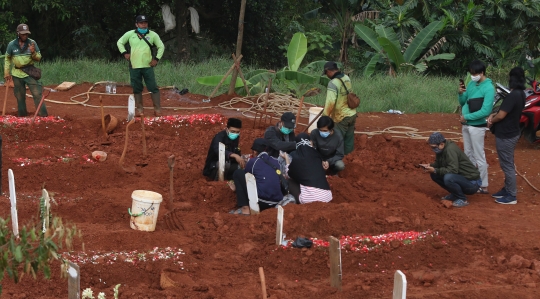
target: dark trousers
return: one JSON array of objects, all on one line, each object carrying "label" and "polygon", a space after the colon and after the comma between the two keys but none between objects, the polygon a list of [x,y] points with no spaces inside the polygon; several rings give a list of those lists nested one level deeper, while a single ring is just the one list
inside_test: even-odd
[{"label": "dark trousers", "polygon": [[430,175],[432,180],[453,195],[456,199],[460,199],[466,201],[467,199],[465,195],[470,195],[474,194],[478,191],[480,184],[480,180],[475,181],[471,181],[467,179],[461,175],[457,174],[446,174],[443,176],[432,173]]},{"label": "dark trousers", "polygon": [[[225,162],[224,176],[224,180],[231,180],[233,179],[233,175],[236,170],[240,169],[239,165],[234,159],[234,162],[232,163],[228,161]],[[215,162],[215,166],[211,171],[209,177],[215,181],[219,181],[218,167],[218,163],[220,162]]]},{"label": "dark trousers", "polygon": [[299,183],[298,183],[291,178],[289,178],[288,181],[288,188],[289,194],[290,194],[295,198],[296,204],[300,204],[299,200],[299,196],[301,192]]},{"label": "dark trousers", "polygon": [[349,116],[344,118],[341,122],[337,123],[335,123],[335,127],[334,128],[340,131],[344,139],[344,154],[347,155],[353,151],[354,149],[354,135],[355,126],[357,115],[352,115],[354,116]]},{"label": "dark trousers", "polygon": [[159,92],[159,90],[155,79],[154,68],[150,67],[146,68],[135,68],[137,69],[130,68],[130,82],[133,89],[133,94],[138,94],[142,93],[143,89],[143,78],[146,85],[148,91],[154,94]]},{"label": "dark trousers", "polygon": [[[24,78],[13,77],[14,89],[14,94],[17,100],[18,110],[18,116],[21,117],[28,115],[26,103],[26,86],[28,86],[29,90],[33,97],[33,99],[36,109],[39,105],[42,95],[42,86],[40,82],[29,76]],[[38,114],[40,116],[44,117],[48,116],[45,103],[43,103]]]},{"label": "dark trousers", "polygon": [[517,193],[516,173],[514,163],[514,151],[517,143],[520,137],[520,135],[511,138],[505,139],[496,138],[496,146],[497,152],[499,159],[500,166],[504,173],[505,177],[505,189],[510,195],[515,197]]},{"label": "dark trousers", "polygon": [[[237,207],[249,206],[249,199],[247,189],[247,185],[245,177],[246,172],[242,169],[237,169],[233,174],[233,180],[235,185],[237,198]],[[271,205],[263,202],[258,202],[259,207],[260,211],[271,208],[275,208],[275,204]]]}]

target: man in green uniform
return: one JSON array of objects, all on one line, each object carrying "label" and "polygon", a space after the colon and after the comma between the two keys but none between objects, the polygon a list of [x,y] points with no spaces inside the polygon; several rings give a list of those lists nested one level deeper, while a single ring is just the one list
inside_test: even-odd
[{"label": "man in green uniform", "polygon": [[[119,50],[130,63],[130,82],[133,89],[136,105],[137,115],[143,114],[143,101],[142,97],[143,85],[143,78],[148,90],[151,94],[154,110],[154,116],[161,116],[160,93],[156,81],[153,67],[157,65],[159,60],[163,55],[165,47],[158,34],[148,29],[148,18],[144,15],[140,15],[136,17],[135,30],[131,30],[127,32],[118,40],[117,45]],[[153,55],[152,48],[157,46],[157,54]],[[126,50],[125,46],[128,42],[130,46],[130,51]]]},{"label": "man in green uniform", "polygon": [[335,128],[342,134],[344,141],[344,154],[346,155],[352,152],[354,148],[354,133],[357,114],[356,109],[349,108],[347,101],[347,90],[352,93],[352,86],[350,78],[339,70],[337,65],[335,62],[329,61],[324,66],[323,76],[324,75],[331,79],[327,87],[327,95],[323,115],[331,117],[335,124]]},{"label": "man in green uniform", "polygon": [[[28,25],[24,24],[17,25],[17,32],[18,38],[10,42],[7,46],[4,67],[4,78],[7,86],[10,81],[13,80],[14,88],[14,94],[17,100],[18,108],[18,116],[28,116],[26,105],[26,87],[27,85],[33,97],[34,103],[37,109],[42,96],[42,87],[40,82],[33,78],[23,71],[23,68],[33,66],[34,62],[40,61],[42,57],[38,46],[36,42],[28,37],[30,33]],[[38,114],[43,117],[48,116],[45,103],[43,103]],[[13,71],[11,68],[13,63]]]}]

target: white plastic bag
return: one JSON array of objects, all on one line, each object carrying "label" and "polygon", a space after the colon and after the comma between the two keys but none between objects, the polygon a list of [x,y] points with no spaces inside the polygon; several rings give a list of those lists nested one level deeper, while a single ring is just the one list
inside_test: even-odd
[{"label": "white plastic bag", "polygon": [[165,4],[166,5],[162,5],[162,13],[165,26],[165,32],[166,32],[175,28],[176,26],[176,22],[175,17],[172,13],[169,6]]}]

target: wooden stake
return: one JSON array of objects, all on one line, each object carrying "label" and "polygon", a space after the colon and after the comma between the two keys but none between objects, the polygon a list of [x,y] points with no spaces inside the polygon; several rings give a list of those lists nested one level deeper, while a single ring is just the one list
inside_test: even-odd
[{"label": "wooden stake", "polygon": [[6,107],[8,94],[9,86],[9,81],[6,81],[5,84],[5,89],[6,87],[4,101],[3,105],[2,116],[4,116],[6,111]]},{"label": "wooden stake", "polygon": [[140,117],[141,119],[142,132],[142,136],[143,154],[143,158],[146,158],[147,156],[146,136],[145,132],[144,117],[144,113],[141,113]]},{"label": "wooden stake", "polygon": [[241,59],[242,59],[243,55],[240,54],[237,58],[236,60],[231,67],[223,77],[221,80],[212,92],[208,99],[210,99],[213,97],[219,88],[223,83],[227,77],[231,74],[236,67],[237,64],[239,64]]},{"label": "wooden stake", "polygon": [[[241,5],[239,19],[238,28],[238,32],[236,48],[236,56],[240,56],[243,41],[244,21],[245,12],[246,4],[246,0],[241,0]],[[230,85],[229,88],[228,95],[230,95],[234,94],[237,75],[238,75],[238,69],[235,69],[233,72]]]},{"label": "wooden stake", "polygon": [[[244,85],[246,92],[247,96],[250,96],[249,87],[248,89],[247,83],[243,74],[240,67],[237,67],[238,73],[240,76]],[[237,55],[233,54],[233,59],[236,60],[236,56]]]},{"label": "wooden stake", "polygon": [[295,125],[299,123],[299,119],[300,117],[301,111],[303,104],[304,100],[304,96],[302,96],[300,100],[298,111],[296,117],[296,121]]},{"label": "wooden stake", "polygon": [[18,215],[16,207],[16,198],[15,183],[13,171],[10,169],[8,169],[8,177],[10,194],[11,210],[12,223],[13,235],[16,237],[20,236],[19,235],[18,222]]},{"label": "wooden stake", "polygon": [[341,291],[342,283],[342,277],[341,256],[341,252],[340,243],[338,239],[332,236],[330,238],[329,252],[330,256],[330,276],[331,286],[337,288]]},{"label": "wooden stake", "polygon": [[265,280],[264,270],[263,267],[259,267],[259,273],[261,281],[262,297],[264,299],[268,298],[267,297],[266,287]]},{"label": "wooden stake", "polygon": [[175,157],[176,156],[172,155],[168,157],[168,165],[170,172],[170,200],[169,198],[170,209],[174,208],[173,207],[174,195],[174,184],[173,182],[174,176],[173,172],[175,163]]},{"label": "wooden stake", "polygon": [[108,136],[105,125],[104,113],[103,106],[102,98],[101,94],[99,98],[100,100],[101,114],[102,130],[105,137],[107,138]]},{"label": "wooden stake", "polygon": [[127,149],[128,143],[128,132],[129,127],[135,120],[136,119],[131,119],[133,120],[130,120],[126,127],[126,130],[125,143],[123,151],[119,161],[119,165],[123,166],[123,160],[124,160]]},{"label": "wooden stake", "polygon": [[406,299],[406,293],[407,283],[406,276],[399,270],[397,270],[394,276],[394,278],[393,299]]},{"label": "wooden stake", "polygon": [[218,177],[219,181],[224,181],[225,160],[225,146],[224,144],[220,142],[219,145],[219,149],[218,172]]},{"label": "wooden stake", "polygon": [[68,299],[80,299],[80,269],[78,265],[71,262],[68,262],[68,270],[67,268],[68,276]]},{"label": "wooden stake", "polygon": [[250,173],[246,173],[245,176],[246,180],[247,190],[249,201],[250,213],[251,215],[255,215],[260,213],[260,209],[258,203],[258,195],[255,177]]},{"label": "wooden stake", "polygon": [[282,206],[278,206],[277,219],[276,238],[276,245],[280,246],[283,240],[283,224],[284,210]]}]

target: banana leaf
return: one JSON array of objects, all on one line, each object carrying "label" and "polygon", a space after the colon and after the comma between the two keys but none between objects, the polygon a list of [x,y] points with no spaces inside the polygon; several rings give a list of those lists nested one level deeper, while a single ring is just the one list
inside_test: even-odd
[{"label": "banana leaf", "polygon": [[253,76],[246,80],[249,82],[248,85],[254,85],[260,82],[268,82],[271,77],[272,79],[275,75],[274,74],[267,71],[266,71]]},{"label": "banana leaf", "polygon": [[253,77],[259,74],[263,73],[267,73],[269,71],[265,69],[258,69],[249,72],[245,74],[244,75],[246,79],[247,80],[248,80]]},{"label": "banana leaf", "polygon": [[375,54],[371,59],[369,62],[365,67],[363,75],[367,77],[371,76],[374,72],[376,67],[376,65],[379,61],[381,57],[381,55],[379,54]]},{"label": "banana leaf", "polygon": [[287,54],[288,64],[289,70],[293,71],[297,71],[303,59],[307,52],[307,39],[305,35],[300,32],[294,34],[288,47]]},{"label": "banana leaf", "polygon": [[406,62],[410,63],[414,63],[415,61],[426,48],[431,41],[435,35],[442,27],[443,23],[440,21],[436,21],[431,23],[419,32],[410,44],[406,50],[403,56]]},{"label": "banana leaf", "polygon": [[377,33],[380,37],[384,37],[391,41],[397,48],[401,48],[397,35],[391,27],[384,27],[383,25],[379,25],[375,27],[376,34]]},{"label": "banana leaf", "polygon": [[[208,86],[217,86],[223,77],[223,75],[213,75],[215,76],[210,76],[200,77],[196,79],[197,83]],[[235,88],[244,86],[242,80],[238,76],[235,84]],[[231,80],[231,76],[229,75],[222,84],[223,85],[227,85],[229,84]]]},{"label": "banana leaf", "polygon": [[329,82],[330,82],[330,79],[326,76],[320,76],[319,79],[318,83],[323,86],[326,87],[327,87]]},{"label": "banana leaf", "polygon": [[300,84],[302,84],[317,83],[318,79],[314,77],[300,72],[287,70],[285,71],[281,71],[277,73],[276,74],[276,79],[281,80],[286,80],[295,81]]},{"label": "banana leaf", "polygon": [[419,72],[423,72],[427,70],[427,66],[424,62],[420,62],[422,63],[419,63],[415,65],[415,69]]},{"label": "banana leaf", "polygon": [[378,53],[382,51],[382,48],[377,39],[377,34],[373,30],[368,27],[361,24],[357,24],[356,26],[355,24],[354,30],[359,37],[363,40],[369,45]]},{"label": "banana leaf", "polygon": [[425,59],[425,61],[440,60],[452,60],[455,58],[455,54],[453,53],[442,53],[440,54],[429,56]]},{"label": "banana leaf", "polygon": [[391,41],[384,37],[379,37],[378,39],[379,43],[382,47],[388,56],[390,60],[392,60],[396,66],[396,71],[399,71],[400,66],[405,63],[405,60],[399,48],[396,47]]}]

